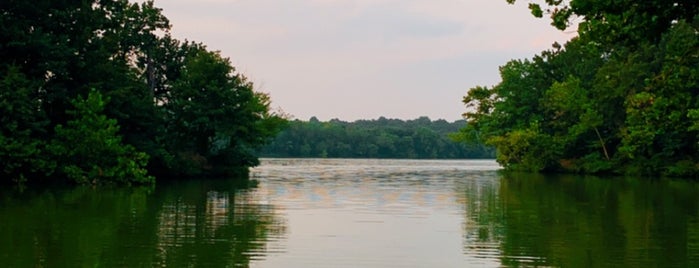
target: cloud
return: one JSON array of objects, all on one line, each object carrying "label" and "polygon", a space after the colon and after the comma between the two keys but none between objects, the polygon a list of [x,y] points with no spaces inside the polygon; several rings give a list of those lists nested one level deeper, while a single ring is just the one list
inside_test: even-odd
[{"label": "cloud", "polygon": [[201,1],[179,0],[164,0],[155,2],[174,25],[173,33],[176,37],[200,41],[230,57],[239,70],[254,80],[261,90],[271,93],[274,104],[304,120],[314,114],[322,119],[339,118],[349,120],[383,115],[404,118],[427,115],[433,118],[458,119],[463,109],[460,100],[468,88],[478,85],[498,83],[498,66],[513,58],[531,57],[555,41],[563,42],[573,36],[558,32],[544,20],[537,20],[530,15],[525,2],[510,7],[504,0],[205,0]]}]

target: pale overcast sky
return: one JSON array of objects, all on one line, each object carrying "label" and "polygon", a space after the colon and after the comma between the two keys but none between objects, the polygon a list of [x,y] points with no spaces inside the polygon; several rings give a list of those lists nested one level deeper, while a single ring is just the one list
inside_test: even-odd
[{"label": "pale overcast sky", "polygon": [[235,67],[254,82],[257,90],[271,94],[274,106],[302,121],[316,115],[321,121],[336,118],[343,120],[372,119],[384,116],[389,118],[412,119],[422,116],[452,121],[460,118],[465,109],[461,101],[469,88],[479,85],[493,85],[499,82],[498,67],[512,59],[530,58],[550,46],[555,41],[562,43],[573,37],[574,33],[563,33],[550,26],[548,19],[537,19],[531,16],[524,0],[513,6],[502,0],[184,0],[156,0],[156,4],[171,21],[173,37],[201,42],[230,58]]}]

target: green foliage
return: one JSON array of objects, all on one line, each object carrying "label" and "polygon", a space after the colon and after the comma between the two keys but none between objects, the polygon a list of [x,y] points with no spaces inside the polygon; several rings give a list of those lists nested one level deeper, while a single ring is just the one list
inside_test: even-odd
[{"label": "green foliage", "polygon": [[528,128],[513,131],[501,136],[495,136],[486,141],[487,144],[495,146],[498,149],[497,154],[497,161],[506,167],[522,170],[533,171],[539,171],[544,170],[552,166],[559,157],[560,150],[554,139],[548,135],[541,133],[538,125],[533,125]]},{"label": "green foliage", "polygon": [[41,138],[45,136],[44,129],[47,122],[43,113],[37,109],[40,104],[35,94],[31,90],[33,84],[14,67],[11,67],[2,74],[0,84],[0,162],[2,166],[1,174],[4,179],[8,179],[13,182],[23,182],[36,175],[49,175],[52,171],[55,163],[44,155],[46,144]]},{"label": "green foliage", "polygon": [[360,120],[353,122],[346,122],[335,119],[327,122],[321,122],[314,117],[307,121],[301,121],[297,120],[290,122],[288,128],[280,133],[275,140],[261,150],[261,155],[280,157],[323,157],[346,158],[423,158],[427,159],[442,158],[490,158],[494,156],[492,149],[480,144],[469,145],[456,143],[451,140],[449,135],[464,125],[463,120],[451,123],[444,120],[431,121],[428,117],[405,121],[396,119],[387,119],[383,117],[376,120]]},{"label": "green foliage", "polygon": [[171,94],[162,107],[165,111],[167,126],[169,148],[176,157],[176,166],[185,167],[177,175],[233,176],[240,172],[240,168],[259,164],[253,151],[272,138],[281,128],[285,121],[283,117],[269,112],[269,97],[262,93],[254,92],[252,83],[248,82],[244,76],[235,73],[228,59],[221,57],[219,53],[207,51],[202,44],[184,44],[181,48],[185,50],[183,67],[177,80],[172,83]]},{"label": "green foliage", "polygon": [[118,128],[116,120],[107,118],[103,113],[105,102],[99,92],[93,90],[86,99],[78,98],[72,102],[76,109],[66,112],[74,118],[68,121],[65,126],[59,124],[55,128],[55,139],[51,145],[50,150],[58,160],[59,164],[58,172],[64,175],[69,179],[79,184],[92,183],[122,183],[129,184],[133,183],[142,184],[154,182],[154,177],[148,176],[144,167],[147,163],[148,157],[145,153],[137,152],[133,146],[123,144],[121,137],[117,134]]},{"label": "green foliage", "polygon": [[460,133],[461,140],[484,141],[497,147],[499,161],[507,168],[544,171],[551,170],[591,173],[613,173],[680,176],[699,176],[698,110],[699,76],[699,5],[694,1],[651,1],[640,3],[636,1],[611,2],[574,0],[569,2],[546,0],[547,8],[535,3],[528,6],[537,17],[550,13],[554,26],[565,29],[569,19],[576,17],[583,18],[578,30],[578,35],[562,47],[557,44],[528,61],[514,60],[501,67],[502,82],[492,87],[473,87],[464,99],[468,110],[464,115],[470,123]]},{"label": "green foliage", "polygon": [[[561,30],[567,29],[568,25],[568,21],[573,14],[574,10],[569,7],[565,5],[563,0],[545,0],[545,2],[548,7],[542,8],[542,5],[537,3],[529,3],[528,6],[533,16],[538,18],[542,18],[544,14],[549,14],[552,21],[551,25]],[[505,0],[510,4],[514,4],[517,0]]]},{"label": "green foliage", "polygon": [[[0,4],[0,87],[0,121],[0,159],[3,163],[2,176],[10,181],[39,181],[54,172],[79,183],[105,182],[148,182],[152,180],[142,169],[147,162],[147,171],[162,178],[176,175],[191,176],[225,176],[247,173],[247,168],[258,163],[253,151],[272,138],[285,123],[285,118],[269,110],[269,96],[254,91],[252,84],[234,70],[229,60],[199,44],[175,40],[169,35],[170,22],[151,1],[132,3],[126,0],[102,1],[24,1],[8,0]],[[46,153],[51,139],[53,155]],[[111,99],[102,104],[100,98]],[[79,96],[92,96],[85,100]],[[70,144],[80,144],[76,149]]]}]

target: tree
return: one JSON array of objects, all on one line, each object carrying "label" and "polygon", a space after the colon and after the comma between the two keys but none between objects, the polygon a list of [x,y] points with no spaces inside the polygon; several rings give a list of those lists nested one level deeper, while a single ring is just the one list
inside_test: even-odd
[{"label": "tree", "polygon": [[147,175],[145,167],[148,157],[145,153],[137,152],[134,147],[122,143],[122,138],[118,134],[118,127],[115,120],[107,118],[103,113],[106,101],[98,91],[92,91],[85,99],[79,98],[73,101],[74,109],[66,112],[74,118],[68,121],[65,126],[58,124],[55,129],[55,138],[49,150],[59,159],[59,167],[58,172],[73,181],[80,184],[91,183],[124,183],[129,184],[134,183],[141,184],[154,182],[154,178]]},{"label": "tree", "polygon": [[[59,160],[68,166],[58,168],[58,179],[63,175],[81,183],[113,181],[118,182],[144,182],[151,180],[140,171],[149,158],[148,172],[163,178],[174,175],[201,176],[215,175],[228,176],[243,174],[258,161],[253,152],[278,132],[286,121],[283,115],[270,111],[270,99],[268,95],[254,91],[251,83],[217,52],[208,51],[204,45],[192,42],[182,42],[171,37],[169,21],[151,1],[133,4],[126,0],[55,1],[41,0],[32,2],[10,0],[0,3],[0,69],[1,78],[0,107],[2,113],[0,131],[0,160],[7,164],[2,172],[14,181],[23,181],[32,176],[41,177],[54,171]],[[121,173],[104,170],[114,164],[106,159],[89,161],[95,152],[86,148],[99,141],[113,143],[124,143],[124,150],[106,147],[105,155],[129,167]],[[72,150],[67,144],[74,142],[84,142],[85,148]],[[50,140],[55,154],[44,154]]]},{"label": "tree", "polygon": [[492,87],[473,87],[464,99],[468,110],[464,115],[470,123],[460,132],[459,139],[469,141],[481,141],[497,147],[499,162],[508,168],[542,171],[551,170],[594,173],[623,173],[652,175],[699,176],[699,160],[696,129],[691,122],[696,116],[698,85],[699,59],[699,4],[695,1],[648,1],[641,3],[634,1],[596,1],[574,0],[567,2],[556,0],[547,0],[545,7],[534,3],[528,5],[535,16],[541,17],[546,13],[551,15],[553,25],[561,30],[567,28],[571,18],[583,18],[578,28],[578,35],[563,46],[557,45],[530,60],[513,60],[501,68],[502,82]]},{"label": "tree", "polygon": [[309,121],[294,120],[289,123],[289,127],[283,131],[268,145],[261,149],[261,155],[280,157],[324,157],[347,158],[404,158],[413,159],[417,158],[428,159],[485,158],[493,158],[493,150],[480,144],[472,146],[451,141],[450,134],[457,131],[465,123],[461,121],[450,123],[444,120],[433,121],[426,117],[405,121],[397,119],[387,119],[383,117],[376,120],[358,120],[354,122],[346,122],[335,119],[326,122],[322,122],[313,116]]},{"label": "tree", "polygon": [[231,65],[229,60],[220,56],[218,52],[207,51],[202,44],[185,44],[181,47],[186,51],[180,77],[172,83],[170,94],[163,106],[166,116],[169,148],[179,161],[178,166],[185,168],[178,171],[185,175],[228,176],[240,173],[239,169],[258,164],[254,150],[276,134],[284,121],[282,117],[269,112],[269,97],[262,93],[254,92],[252,83],[248,82],[244,76],[234,73],[235,69]]},{"label": "tree", "polygon": [[30,177],[38,174],[47,175],[51,174],[56,163],[47,157],[45,153],[46,142],[41,138],[46,137],[45,126],[48,122],[42,111],[38,109],[40,103],[36,94],[32,89],[36,87],[15,67],[11,66],[2,74],[0,82],[0,162],[3,166],[2,171],[2,177],[14,182],[24,182]]}]

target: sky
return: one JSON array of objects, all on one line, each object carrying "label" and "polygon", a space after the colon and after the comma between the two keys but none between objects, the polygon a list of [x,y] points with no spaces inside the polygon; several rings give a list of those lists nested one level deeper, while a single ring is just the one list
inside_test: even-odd
[{"label": "sky", "polygon": [[201,42],[229,58],[238,71],[255,83],[256,90],[270,94],[273,108],[304,121],[315,115],[320,120],[338,119],[348,121],[377,118],[381,116],[406,120],[426,116],[432,119],[459,120],[465,108],[461,100],[471,87],[496,85],[500,80],[498,67],[510,60],[530,58],[551,46],[556,41],[563,43],[573,37],[574,33],[557,31],[547,20],[532,17],[526,6],[530,1],[521,0],[515,5],[508,5],[505,0],[196,0],[156,0],[155,5],[161,8],[173,26],[171,33],[176,38]]}]

